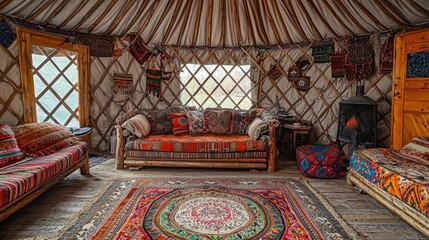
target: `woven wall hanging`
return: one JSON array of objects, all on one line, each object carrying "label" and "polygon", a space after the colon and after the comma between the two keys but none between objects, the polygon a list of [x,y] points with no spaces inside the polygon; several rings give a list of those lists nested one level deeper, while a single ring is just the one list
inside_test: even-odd
[{"label": "woven wall hanging", "polygon": [[130,53],[136,60],[139,64],[143,65],[148,59],[152,54],[150,50],[147,48],[144,42],[141,37],[136,34],[138,33],[129,33],[131,34],[127,34],[126,38],[130,43],[129,51]]},{"label": "woven wall hanging", "polygon": [[393,71],[393,62],[394,42],[394,36],[389,36],[386,40],[382,47],[380,51],[380,60],[379,69],[380,73],[389,73]]},{"label": "woven wall hanging", "polygon": [[331,53],[334,52],[334,43],[331,41],[327,42],[325,42],[315,43],[312,47],[312,54],[315,63],[326,63],[331,61],[330,56]]},{"label": "woven wall hanging", "polygon": [[351,81],[360,81],[368,79],[374,74],[374,52],[372,47],[370,43],[370,36],[353,37],[347,40],[347,53],[345,61],[345,68],[346,78]]},{"label": "woven wall hanging", "polygon": [[132,82],[133,84],[133,75],[131,74],[113,73],[113,77],[114,87],[113,89],[114,97],[113,101],[120,105],[123,105],[126,101],[128,99],[132,97],[133,87]]}]

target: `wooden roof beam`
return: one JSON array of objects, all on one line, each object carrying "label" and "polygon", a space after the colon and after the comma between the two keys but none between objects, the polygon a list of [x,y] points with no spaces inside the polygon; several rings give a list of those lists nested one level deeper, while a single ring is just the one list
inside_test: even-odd
[{"label": "wooden roof beam", "polygon": [[251,34],[252,39],[251,40],[253,44],[253,46],[256,46],[256,39],[252,24],[252,22],[250,16],[249,7],[247,3],[247,1],[243,1],[245,11],[247,22],[248,30]]},{"label": "wooden roof beam", "polygon": [[397,6],[393,5],[391,2],[387,1],[382,1],[381,3],[387,6],[387,8],[395,14],[395,15],[400,17],[401,21],[406,23],[408,25],[412,25],[412,21],[411,23],[403,13],[402,11],[397,8]]},{"label": "wooden roof beam", "polygon": [[364,7],[359,1],[355,0],[352,1],[357,5],[360,10],[364,12],[367,17],[368,17],[375,23],[379,26],[383,28],[383,30],[388,29],[388,27],[387,27],[383,24],[373,15]]},{"label": "wooden roof beam", "polygon": [[0,11],[2,9],[12,2],[14,0],[5,0],[1,2],[0,5]]},{"label": "wooden roof beam", "polygon": [[179,34],[178,41],[177,39],[176,45],[180,45],[181,41],[183,37],[184,31],[186,27],[188,19],[192,4],[192,0],[188,0],[187,3],[185,15]]},{"label": "wooden roof beam", "polygon": [[287,29],[286,24],[285,26],[284,20],[281,13],[280,12],[277,2],[277,0],[271,0],[272,3],[276,14],[278,19],[280,19],[280,25],[282,29],[285,33],[287,38],[288,43],[292,43],[292,40],[288,30]]},{"label": "wooden roof beam", "polygon": [[413,0],[407,0],[410,5],[411,5],[417,10],[421,13],[428,17],[429,17],[429,11],[421,6]]},{"label": "wooden roof beam", "polygon": [[212,21],[213,11],[213,0],[211,0],[209,1],[208,18],[208,34],[207,45],[210,46],[211,46],[211,40],[213,25]]},{"label": "wooden roof beam", "polygon": [[117,26],[119,23],[125,16],[128,12],[131,7],[135,4],[136,0],[129,0],[122,8],[118,14],[112,22],[104,33],[104,34],[109,35],[110,35]]},{"label": "wooden roof beam", "polygon": [[225,44],[226,40],[226,22],[226,0],[222,0],[221,3],[222,3],[221,10],[222,13],[221,18],[221,33],[222,45],[223,47],[227,44]]},{"label": "wooden roof beam", "polygon": [[[76,25],[71,28],[71,30],[75,30],[79,28],[89,17],[91,17],[99,6],[105,0],[98,0],[84,16]],[[73,15],[69,16],[72,18],[75,16]]]},{"label": "wooden roof beam", "polygon": [[310,24],[310,26],[316,34],[319,39],[324,39],[324,35],[323,37],[320,32],[314,23],[313,19],[312,18],[309,14],[307,10],[303,4],[301,0],[297,0],[297,2],[300,7],[304,13],[304,14],[307,19],[307,20]]},{"label": "wooden roof beam", "polygon": [[164,21],[167,14],[170,10],[172,8],[173,4],[176,1],[168,1],[167,5],[163,11],[163,12],[156,24],[153,28],[148,37],[146,38],[147,42],[150,42],[153,38],[155,34],[159,29],[159,26],[160,28],[162,22]]},{"label": "wooden roof beam", "polygon": [[138,35],[141,35],[144,31],[148,25],[159,5],[160,1],[161,0],[157,0],[153,2],[153,4],[148,8],[152,10],[149,12],[149,16],[146,18],[139,31],[138,30]]},{"label": "wooden roof beam", "polygon": [[113,8],[118,1],[119,0],[111,0],[111,1],[108,6],[103,12],[92,25],[88,28],[88,32],[92,32],[100,23],[107,15]]},{"label": "wooden roof beam", "polygon": [[276,26],[275,25],[273,18],[268,8],[267,0],[263,0],[263,4],[264,6],[265,12],[269,20],[271,26],[274,32],[275,36],[277,40],[277,44],[282,44],[282,40],[281,40],[279,32]]},{"label": "wooden roof beam", "polygon": [[339,17],[337,13],[327,1],[328,0],[322,0],[324,5],[328,8],[330,12],[343,27],[347,29],[348,32],[351,36],[353,33],[353,31],[349,28],[347,24],[345,24],[343,20]]},{"label": "wooden roof beam", "polygon": [[50,15],[43,23],[43,25],[45,25],[49,23],[52,19],[58,15],[58,14],[64,7],[69,1],[70,0],[62,0],[60,4]]},{"label": "wooden roof beam", "polygon": [[50,1],[46,1],[41,7],[29,14],[30,15],[26,17],[25,20],[29,21],[33,21],[37,16],[39,16],[40,13],[44,11],[54,2],[56,2],[56,0],[48,0]]},{"label": "wooden roof beam", "polygon": [[262,16],[260,11],[261,7],[259,4],[259,1],[254,1],[254,3],[255,5],[253,10],[256,14],[256,16],[258,20],[256,25],[261,32],[262,36],[264,40],[265,44],[269,45],[270,43],[268,35],[265,28],[267,26],[263,25],[263,23]]},{"label": "wooden roof beam", "polygon": [[364,33],[368,33],[369,31],[359,23],[360,22],[356,20],[351,13],[347,8],[342,2],[342,0],[334,0],[337,6],[339,6],[342,11],[342,13],[349,17],[356,26]]},{"label": "wooden roof beam", "polygon": [[231,0],[233,1],[232,8],[233,6],[234,19],[236,32],[236,36],[238,45],[241,45],[242,42],[240,22],[239,17],[239,13],[238,9],[237,0]]},{"label": "wooden roof beam", "polygon": [[76,16],[79,11],[90,1],[88,0],[84,0],[79,3],[79,4],[67,18],[57,27],[59,28],[63,28],[72,18]]},{"label": "wooden roof beam", "polygon": [[299,22],[296,14],[294,10],[290,0],[286,0],[286,3],[284,2],[285,0],[282,0],[283,4],[285,5],[288,12],[290,16],[291,16],[295,26],[299,31],[299,32],[304,39],[307,44],[309,41],[309,40]]},{"label": "wooden roof beam", "polygon": [[199,2],[197,12],[197,18],[195,24],[194,30],[194,34],[192,42],[192,46],[196,46],[197,38],[198,38],[199,28],[201,20],[202,9],[204,0],[199,0]]},{"label": "wooden roof beam", "polygon": [[[373,0],[376,4],[383,12],[385,14],[390,18],[397,24],[400,26],[405,25],[403,24],[405,23],[400,20],[387,9],[380,0]],[[385,2],[387,2],[386,0]]]},{"label": "wooden roof beam", "polygon": [[180,10],[183,3],[183,0],[176,0],[178,1],[174,1],[177,3],[174,10],[173,14],[169,23],[166,31],[161,42],[162,45],[165,45],[168,38],[171,33],[171,32],[173,28],[174,24],[175,23]]},{"label": "wooden roof beam", "polygon": [[132,24],[129,24],[120,34],[120,36],[123,36],[128,33],[128,32],[134,24],[135,26],[136,21],[141,17],[142,17],[142,14],[146,8],[149,2],[149,0],[145,0],[141,5],[137,12],[134,15],[131,21]]},{"label": "wooden roof beam", "polygon": [[307,0],[307,1],[312,9],[323,23],[330,31],[334,36],[339,37],[339,36],[336,32],[326,20],[322,15],[321,13],[316,6],[312,0]]}]

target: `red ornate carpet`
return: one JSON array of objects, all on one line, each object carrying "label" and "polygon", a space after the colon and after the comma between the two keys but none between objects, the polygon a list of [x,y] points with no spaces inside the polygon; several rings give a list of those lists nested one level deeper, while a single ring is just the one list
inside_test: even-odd
[{"label": "red ornate carpet", "polygon": [[325,207],[318,196],[304,183],[298,180],[286,179],[222,179],[224,180],[193,178],[154,178],[150,179],[117,180],[103,192],[99,199],[81,214],[71,227],[66,230],[62,237],[64,239],[349,239],[350,237],[345,229]]}]

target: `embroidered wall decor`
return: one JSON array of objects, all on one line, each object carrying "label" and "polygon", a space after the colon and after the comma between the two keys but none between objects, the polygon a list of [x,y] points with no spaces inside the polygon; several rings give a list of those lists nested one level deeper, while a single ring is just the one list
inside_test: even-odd
[{"label": "embroidered wall decor", "polygon": [[144,42],[141,37],[136,34],[138,33],[129,33],[131,34],[127,34],[126,38],[130,43],[129,51],[132,56],[142,65],[146,62],[151,55],[151,51],[147,48]]},{"label": "embroidered wall decor", "polygon": [[380,60],[379,69],[380,73],[389,73],[393,71],[393,62],[394,42],[394,36],[392,35],[387,38],[380,51]]},{"label": "embroidered wall decor", "polygon": [[366,36],[363,36],[351,38],[347,40],[347,53],[345,61],[345,68],[346,78],[351,81],[360,81],[368,79],[374,74],[374,52],[372,47],[370,44],[370,35]]},{"label": "embroidered wall decor", "polygon": [[312,54],[315,63],[326,63],[331,61],[330,55],[333,51],[334,53],[334,44],[332,41],[328,41],[326,42],[322,42],[313,44],[312,49]]},{"label": "embroidered wall decor", "polygon": [[114,87],[113,89],[114,97],[113,101],[120,105],[123,105],[126,101],[128,99],[132,97],[133,88],[132,84],[133,82],[133,75],[131,74],[113,73],[113,77]]}]

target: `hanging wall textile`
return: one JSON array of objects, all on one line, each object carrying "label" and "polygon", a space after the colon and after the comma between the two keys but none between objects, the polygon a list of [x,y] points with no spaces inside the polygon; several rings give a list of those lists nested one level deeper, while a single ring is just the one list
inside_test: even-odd
[{"label": "hanging wall textile", "polygon": [[114,38],[111,36],[100,36],[92,34],[76,33],[74,40],[74,43],[89,46],[90,50],[90,55],[96,57],[111,57],[113,56],[114,44]]},{"label": "hanging wall textile", "polygon": [[379,69],[380,73],[389,73],[393,71],[393,62],[394,42],[394,36],[389,36],[386,40],[381,49],[380,54],[380,60]]},{"label": "hanging wall textile", "polygon": [[334,43],[330,41],[328,42],[322,42],[313,44],[312,49],[312,54],[315,63],[325,63],[330,62],[330,55],[333,51],[334,53]]},{"label": "hanging wall textile", "polygon": [[148,69],[146,71],[146,92],[147,94],[151,94],[157,97],[160,97],[161,93],[161,84],[162,70],[158,70]]},{"label": "hanging wall textile", "polygon": [[[340,225],[335,217],[329,211],[321,201],[322,197],[306,183],[291,179],[264,179],[234,178],[218,180],[220,178],[143,178],[139,179],[117,180],[109,187],[105,191],[96,202],[82,213],[77,221],[70,226],[60,239],[73,239],[77,238],[88,239],[353,239],[357,234],[346,224]],[[352,236],[348,236],[345,228]]]},{"label": "hanging wall textile", "polygon": [[114,95],[114,99],[113,99],[116,103],[121,105],[125,103],[126,100],[132,96],[132,92],[133,88],[132,84],[133,82],[133,78],[132,74],[113,73],[114,88],[113,89]]},{"label": "hanging wall textile", "polygon": [[151,55],[151,51],[146,47],[144,42],[141,37],[136,34],[138,33],[131,33],[126,36],[126,39],[130,42],[129,51],[130,53],[136,60],[141,65],[145,63]]},{"label": "hanging wall textile", "polygon": [[344,78],[345,76],[345,64],[346,54],[340,51],[341,52],[333,53],[331,55],[331,70],[332,78]]},{"label": "hanging wall textile", "polygon": [[11,28],[6,20],[1,20],[0,23],[0,43],[3,47],[8,48],[13,42],[16,38],[16,36],[13,32]]},{"label": "hanging wall textile", "polygon": [[363,36],[351,38],[347,40],[347,53],[345,62],[345,66],[346,78],[351,81],[360,81],[368,79],[373,75],[374,71],[374,52],[372,47],[369,41],[371,36]]}]

